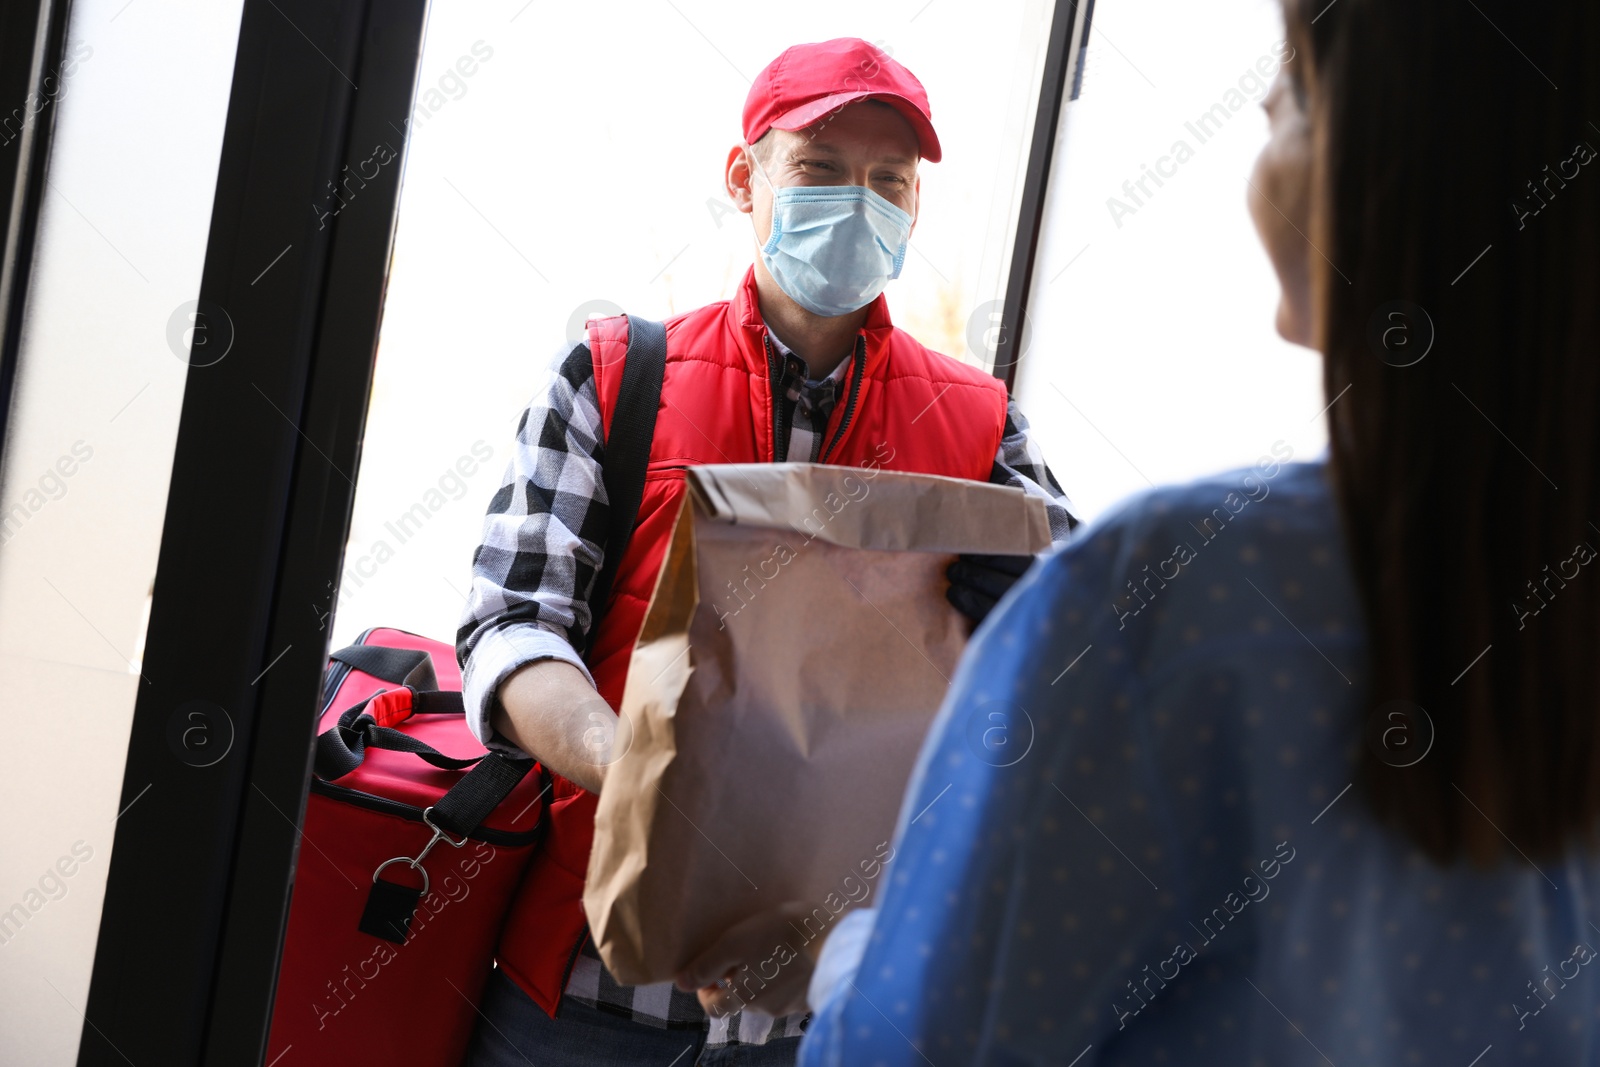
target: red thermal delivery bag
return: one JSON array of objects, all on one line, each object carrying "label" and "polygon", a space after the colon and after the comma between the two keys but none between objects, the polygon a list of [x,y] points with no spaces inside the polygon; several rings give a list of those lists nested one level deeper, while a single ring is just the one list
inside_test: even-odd
[{"label": "red thermal delivery bag", "polygon": [[459,1067],[475,1024],[479,999],[493,964],[494,948],[512,896],[542,834],[549,778],[538,764],[490,753],[469,733],[463,713],[454,647],[396,629],[376,628],[331,657],[277,989],[266,1060],[277,1067],[334,1064],[382,1064],[386,1067]]}]

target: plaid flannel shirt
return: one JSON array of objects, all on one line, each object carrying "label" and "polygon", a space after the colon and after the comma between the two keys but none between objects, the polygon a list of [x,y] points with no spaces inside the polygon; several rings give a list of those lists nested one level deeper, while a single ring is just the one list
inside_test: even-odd
[{"label": "plaid flannel shirt", "polygon": [[[585,343],[559,353],[547,386],[527,407],[519,424],[513,457],[487,512],[456,645],[464,670],[464,697],[469,726],[484,745],[517,756],[527,756],[491,728],[499,683],[522,666],[540,659],[560,659],[590,675],[578,652],[593,618],[586,598],[601,567],[609,517],[603,480],[604,442],[590,351]],[[671,984],[620,986],[606,972],[591,942],[585,939],[562,996],[657,1027],[695,1029],[709,1027],[708,1045],[755,1044],[802,1033],[805,1015],[773,1019],[754,1011],[712,1020],[701,1010],[696,995],[679,991]],[[1028,424],[1012,400],[990,481],[1018,487],[1045,500],[1053,540],[1063,541],[1078,519],[1028,433]],[[788,457],[817,459],[826,422],[854,357],[821,380],[808,380],[805,363],[769,334],[774,349],[786,361],[785,392],[792,416]]]}]

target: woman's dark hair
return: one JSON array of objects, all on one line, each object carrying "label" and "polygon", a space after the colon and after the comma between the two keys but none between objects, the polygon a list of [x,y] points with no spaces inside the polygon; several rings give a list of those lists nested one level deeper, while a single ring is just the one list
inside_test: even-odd
[{"label": "woman's dark hair", "polygon": [[1369,640],[1369,719],[1359,776],[1373,810],[1436,860],[1537,860],[1593,843],[1600,814],[1600,361],[1600,59],[1600,5],[1531,0],[1284,0],[1293,76],[1308,103],[1314,146],[1314,330],[1325,361],[1332,480],[1363,605]]}]

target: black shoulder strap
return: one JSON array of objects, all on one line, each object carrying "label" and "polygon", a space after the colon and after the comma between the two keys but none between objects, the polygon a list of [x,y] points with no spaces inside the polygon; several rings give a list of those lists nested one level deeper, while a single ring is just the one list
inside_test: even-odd
[{"label": "black shoulder strap", "polygon": [[666,333],[663,323],[629,316],[629,338],[616,406],[604,444],[603,476],[608,502],[610,519],[602,566],[588,599],[592,617],[584,652],[592,648],[600,617],[609,599],[619,565],[631,538],[641,501],[660,400],[666,359]]}]

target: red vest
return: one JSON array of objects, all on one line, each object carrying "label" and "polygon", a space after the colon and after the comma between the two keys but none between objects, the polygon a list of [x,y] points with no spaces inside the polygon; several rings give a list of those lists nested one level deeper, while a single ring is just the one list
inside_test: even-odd
[{"label": "red vest", "polygon": [[[617,573],[610,600],[587,661],[601,696],[614,707],[620,706],[628,664],[686,487],[685,467],[704,464],[773,461],[775,424],[772,380],[752,267],[733,300],[718,302],[668,320],[665,378],[637,525]],[[943,475],[987,482],[1004,432],[1007,398],[1003,384],[990,374],[929,350],[890,322],[885,298],[876,298],[860,335],[865,344],[864,369],[851,404],[852,367],[824,434],[825,457],[828,463]],[[555,775],[548,835],[518,890],[497,951],[500,966],[516,984],[552,1016],[586,930],[581,902],[598,797]],[[625,317],[591,321],[589,335],[601,416],[608,432],[617,397],[627,341]]]}]

